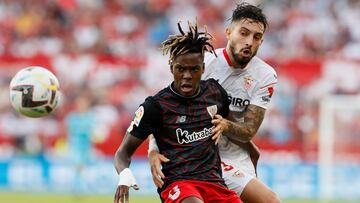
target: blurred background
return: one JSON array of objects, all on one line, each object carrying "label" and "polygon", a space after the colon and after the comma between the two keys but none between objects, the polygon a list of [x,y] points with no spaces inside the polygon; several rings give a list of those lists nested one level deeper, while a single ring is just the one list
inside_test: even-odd
[{"label": "blurred background", "polygon": [[[220,48],[226,46],[225,29],[229,18],[238,1],[214,0],[31,0],[0,0],[0,202],[17,202],[22,194],[49,194],[78,196],[101,195],[111,201],[118,179],[112,163],[113,155],[120,143],[137,107],[147,96],[155,93],[169,84],[172,79],[167,63],[168,57],[161,54],[158,46],[170,34],[177,32],[176,24],[180,19],[185,26],[187,20],[195,21],[196,16],[200,25],[205,25],[216,38],[215,47]],[[360,101],[358,97],[360,90],[360,0],[277,0],[257,1],[247,1],[261,6],[268,18],[269,26],[258,55],[274,67],[278,74],[279,80],[270,108],[260,129],[254,140],[261,150],[259,177],[287,202],[298,200],[302,202],[335,200],[360,202]],[[54,72],[61,84],[62,103],[51,116],[39,119],[31,119],[20,116],[10,107],[8,85],[17,71],[31,65],[43,66]],[[143,144],[137,151],[131,166],[142,189],[131,194],[144,198],[138,202],[158,202],[156,190],[153,186],[147,161],[147,144]],[[70,200],[55,200],[55,202],[70,202]],[[22,202],[29,202],[28,196]]]}]

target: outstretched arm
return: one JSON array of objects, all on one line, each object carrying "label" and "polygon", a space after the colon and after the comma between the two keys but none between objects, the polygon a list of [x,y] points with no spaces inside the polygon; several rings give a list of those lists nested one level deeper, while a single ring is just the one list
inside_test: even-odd
[{"label": "outstretched arm", "polygon": [[128,202],[129,196],[129,187],[133,187],[136,190],[140,189],[139,188],[132,173],[128,168],[130,164],[131,160],[131,157],[135,151],[143,141],[144,140],[142,140],[131,135],[130,133],[126,132],[125,136],[123,140],[123,141],[115,154],[114,163],[116,169],[119,175],[120,180],[114,197],[114,202],[117,203],[120,201],[121,203],[126,202]]}]

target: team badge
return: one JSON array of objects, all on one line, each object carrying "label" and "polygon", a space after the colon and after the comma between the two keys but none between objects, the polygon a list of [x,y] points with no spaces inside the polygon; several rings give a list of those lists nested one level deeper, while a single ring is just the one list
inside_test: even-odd
[{"label": "team badge", "polygon": [[216,115],[217,111],[217,105],[213,105],[208,107],[207,106],[207,110],[209,114],[211,117],[212,118]]},{"label": "team badge", "polygon": [[142,106],[140,106],[135,113],[135,117],[133,121],[136,126],[138,127],[142,118],[144,114],[144,107]]},{"label": "team badge", "polygon": [[176,186],[169,191],[169,196],[168,194],[169,199],[175,200],[180,196],[180,192],[181,193],[179,188],[177,184]]},{"label": "team badge", "polygon": [[254,80],[250,77],[252,76],[245,76],[244,79],[244,86],[246,90],[249,90],[252,86]]}]

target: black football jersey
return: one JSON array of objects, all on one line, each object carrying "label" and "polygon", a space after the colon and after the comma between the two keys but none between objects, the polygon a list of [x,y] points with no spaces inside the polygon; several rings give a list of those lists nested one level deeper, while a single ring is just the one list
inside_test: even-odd
[{"label": "black football jersey", "polygon": [[226,117],[229,112],[229,105],[228,96],[225,90],[213,79],[200,82],[200,89],[199,93],[192,97],[184,97],[175,92],[172,87],[173,84],[162,90],[154,96],[148,97],[135,113],[135,117],[131,125],[128,130],[130,134],[140,139],[145,139],[152,133],[156,139],[160,152],[167,157],[171,161],[162,165],[162,171],[166,177],[164,180],[165,184],[163,189],[172,182],[176,180],[187,180],[185,179],[200,180],[221,184],[225,186],[221,172],[220,158],[217,146],[211,138],[213,126],[211,120],[216,113]]}]

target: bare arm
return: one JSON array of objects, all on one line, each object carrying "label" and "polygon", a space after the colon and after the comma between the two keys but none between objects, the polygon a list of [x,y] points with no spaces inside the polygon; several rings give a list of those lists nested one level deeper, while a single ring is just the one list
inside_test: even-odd
[{"label": "bare arm", "polygon": [[[130,182],[130,184],[126,183],[124,184],[119,182],[119,183],[116,190],[114,198],[114,203],[118,203],[120,200],[120,203],[128,202],[129,200],[129,186],[135,188],[133,189],[138,190],[139,188],[131,172],[128,168],[130,164],[131,160],[131,157],[135,151],[143,141],[143,140],[137,138],[126,132],[125,136],[123,140],[123,141],[115,154],[114,163],[116,169],[119,174],[120,180],[120,181],[127,182],[124,180],[128,179]],[[124,173],[127,172],[126,174]]]},{"label": "bare arm", "polygon": [[129,166],[131,161],[131,157],[135,151],[140,145],[143,141],[143,140],[137,138],[126,132],[125,136],[121,144],[115,154],[114,163],[116,169],[119,174],[123,169],[130,167]]},{"label": "bare arm", "polygon": [[226,132],[226,136],[231,140],[245,143],[250,141],[255,135],[259,128],[264,118],[265,113],[266,109],[263,108],[255,105],[250,104],[245,111],[242,116],[244,118],[243,122],[237,122],[229,121],[234,119],[230,113],[229,117],[230,120],[228,120],[227,121],[227,128],[224,129],[224,132]]}]

